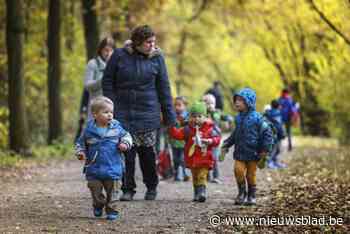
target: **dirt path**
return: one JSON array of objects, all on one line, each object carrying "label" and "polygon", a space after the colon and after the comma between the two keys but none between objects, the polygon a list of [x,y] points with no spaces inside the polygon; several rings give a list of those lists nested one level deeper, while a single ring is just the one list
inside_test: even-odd
[{"label": "dirt path", "polygon": [[[201,204],[191,202],[192,198],[191,182],[175,182],[171,180],[161,181],[158,188],[159,194],[156,201],[143,201],[145,188],[141,181],[140,175],[137,175],[138,184],[137,193],[133,202],[120,202],[121,220],[110,222],[100,218],[96,218],[92,215],[90,195],[81,172],[81,164],[76,161],[68,161],[55,166],[39,169],[39,175],[30,180],[19,182],[2,184],[0,192],[0,233],[114,233],[118,232],[139,233],[143,232],[173,233],[214,232],[209,226],[208,217],[221,207],[233,207],[239,215],[240,210],[250,208],[235,207],[232,200],[236,194],[236,187],[232,178],[232,160],[229,155],[224,162],[220,164],[222,184],[209,184],[209,197],[207,203]],[[258,195],[260,203],[266,200],[271,185],[270,174],[268,170],[258,171],[258,184],[259,188]]]}]

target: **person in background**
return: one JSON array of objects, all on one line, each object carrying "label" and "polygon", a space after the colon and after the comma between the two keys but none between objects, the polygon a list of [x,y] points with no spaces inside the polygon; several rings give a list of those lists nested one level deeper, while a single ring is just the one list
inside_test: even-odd
[{"label": "person in background", "polygon": [[[102,95],[102,79],[104,71],[106,67],[106,64],[111,56],[112,52],[115,47],[115,43],[113,39],[109,37],[105,37],[99,44],[97,50],[97,55],[88,62],[85,74],[84,81],[84,88],[88,91],[90,99],[91,100],[97,97]],[[89,120],[92,117],[90,107],[88,107],[88,116]]]},{"label": "person in background", "polygon": [[221,83],[220,81],[216,81],[213,83],[213,87],[207,90],[206,93],[207,94],[211,94],[215,97],[216,103],[215,108],[221,110],[221,112],[224,108],[224,101],[221,89]]},{"label": "person in background", "polygon": [[278,100],[279,103],[281,107],[281,112],[283,125],[284,125],[287,136],[288,142],[288,151],[292,151],[292,135],[291,131],[293,118],[295,118],[298,114],[293,100],[290,94],[290,90],[286,88],[282,90],[281,96]]},{"label": "person in background", "polygon": [[281,145],[281,141],[285,138],[284,129],[283,131],[282,117],[278,100],[272,100],[271,103],[271,108],[266,110],[264,114],[264,115],[271,123],[273,128],[274,134],[274,142],[272,150],[269,158],[267,162],[267,167],[271,169],[275,169],[284,168],[286,167],[286,165],[280,162],[279,158]]},{"label": "person in background", "polygon": [[[188,181],[190,178],[186,170],[184,159],[184,148],[185,142],[182,140],[176,140],[170,137],[169,141],[172,149],[172,153],[174,169],[174,173],[175,181]],[[187,102],[186,98],[182,96],[179,96],[175,98],[175,102],[176,122],[176,128],[180,128],[185,126],[188,122],[189,115],[187,109]]]},{"label": "person in background", "polygon": [[[220,134],[221,135],[220,123],[222,116],[221,117],[221,112],[220,110],[215,108],[216,104],[216,100],[214,96],[215,95],[209,94],[205,94],[202,99],[206,105],[207,109],[208,116],[213,122],[214,123],[217,130]],[[219,169],[219,157],[220,151],[219,147],[214,147],[213,149],[214,163],[213,169],[209,174],[209,179],[208,177],[209,182],[220,184],[221,184],[221,182],[219,178],[220,174]]]}]

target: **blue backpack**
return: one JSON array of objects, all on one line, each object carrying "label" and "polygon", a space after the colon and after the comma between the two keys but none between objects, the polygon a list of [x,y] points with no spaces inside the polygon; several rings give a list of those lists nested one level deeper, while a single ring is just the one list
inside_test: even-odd
[{"label": "blue backpack", "polygon": [[263,122],[264,120],[271,129],[272,131],[274,145],[280,141],[285,138],[285,135],[282,124],[280,123],[276,120],[265,113],[263,116]]}]

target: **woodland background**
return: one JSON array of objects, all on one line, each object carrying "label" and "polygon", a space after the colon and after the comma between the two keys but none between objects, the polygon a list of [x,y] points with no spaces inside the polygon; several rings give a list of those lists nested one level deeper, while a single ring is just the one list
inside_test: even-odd
[{"label": "woodland background", "polygon": [[35,151],[40,146],[49,144],[64,143],[71,144],[78,124],[80,99],[82,94],[84,70],[88,59],[95,55],[96,45],[101,38],[111,35],[120,47],[129,36],[131,29],[140,24],[149,24],[156,30],[158,43],[165,55],[174,96],[179,94],[187,96],[192,101],[199,98],[211,86],[213,81],[219,80],[224,84],[225,110],[232,113],[230,99],[232,91],[249,85],[258,92],[258,110],[262,110],[265,104],[278,97],[282,88],[288,87],[292,90],[294,99],[300,103],[302,116],[301,133],[307,135],[337,138],[341,144],[350,144],[350,79],[350,0],[181,0],[106,0],[102,1],[88,0],[77,1],[41,0],[1,0],[0,9],[0,150],[5,153],[9,150],[23,154]]}]

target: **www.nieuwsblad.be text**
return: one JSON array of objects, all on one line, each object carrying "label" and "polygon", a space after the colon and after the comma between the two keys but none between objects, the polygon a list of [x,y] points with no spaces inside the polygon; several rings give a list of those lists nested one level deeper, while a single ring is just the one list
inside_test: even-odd
[{"label": "www.nieuwsblad.be text", "polygon": [[217,215],[212,215],[209,219],[210,225],[214,227],[225,226],[244,226],[242,225],[250,226],[254,225],[255,226],[283,226],[287,225],[302,226],[310,226],[308,225],[317,226],[326,226],[343,225],[343,218],[338,217],[326,216],[315,217],[309,216],[291,216],[281,217],[269,216],[261,217],[239,216],[225,216],[225,217]]}]

